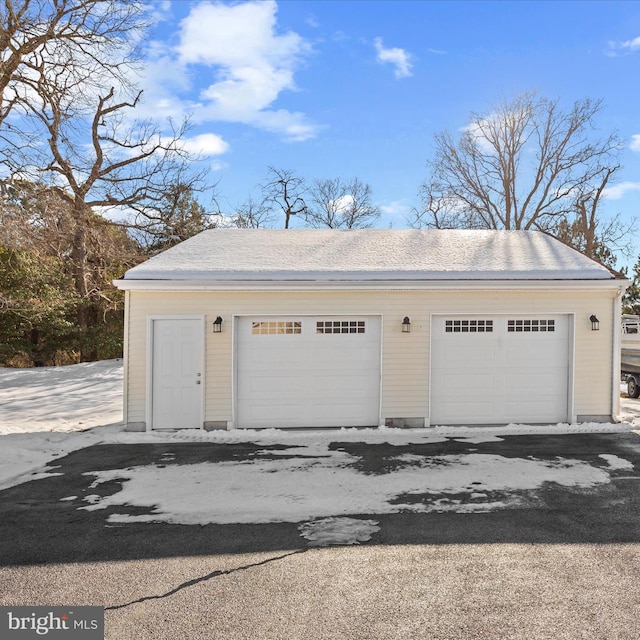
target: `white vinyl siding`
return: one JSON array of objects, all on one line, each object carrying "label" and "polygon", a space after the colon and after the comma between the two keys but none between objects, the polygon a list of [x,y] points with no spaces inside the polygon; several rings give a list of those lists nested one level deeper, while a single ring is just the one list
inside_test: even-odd
[{"label": "white vinyl siding", "polygon": [[[383,315],[381,415],[383,420],[388,417],[429,417],[430,318],[432,314],[449,314],[484,315],[513,313],[519,318],[529,314],[539,318],[551,313],[575,313],[574,415],[606,415],[611,413],[612,373],[612,328],[615,291],[563,290],[484,290],[471,282],[468,290],[435,291],[252,291],[218,292],[196,291],[130,291],[128,362],[128,421],[145,422],[146,326],[148,316],[166,314],[206,314],[206,358],[205,421],[233,421],[233,316],[292,315],[298,313],[321,315]],[[212,333],[211,324],[218,315],[224,318],[221,334]],[[600,332],[591,331],[589,316],[595,313],[600,321]],[[402,320],[407,315],[411,320],[411,333],[402,333]]]}]

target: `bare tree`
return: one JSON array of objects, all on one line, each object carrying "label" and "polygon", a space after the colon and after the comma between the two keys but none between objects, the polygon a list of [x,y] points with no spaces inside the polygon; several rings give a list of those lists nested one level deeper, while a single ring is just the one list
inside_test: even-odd
[{"label": "bare tree", "polygon": [[128,71],[134,58],[135,44],[145,27],[144,8],[141,3],[116,0],[3,0],[0,7],[0,126],[6,123],[7,116],[17,106],[22,111],[29,109],[34,98],[30,90],[34,78],[42,73],[44,68],[50,78],[61,75],[75,79],[75,85],[86,88],[89,84],[95,88],[113,83],[126,84]]},{"label": "bare tree", "polygon": [[231,216],[232,227],[246,229],[251,229],[267,227],[271,227],[273,222],[273,210],[265,200],[257,201],[250,198],[237,208],[236,213]]},{"label": "bare tree", "polygon": [[261,185],[263,196],[263,204],[279,208],[285,216],[284,228],[289,229],[291,217],[297,215],[304,217],[308,210],[305,202],[306,186],[303,178],[299,177],[292,170],[276,168],[271,165],[268,169],[267,182]]},{"label": "bare tree", "polygon": [[344,181],[340,178],[321,180],[316,180],[310,191],[310,205],[305,216],[307,222],[310,226],[318,228],[326,227],[336,229],[348,229],[367,228],[371,227],[380,215],[379,209],[372,203],[371,189],[369,185],[362,182],[356,177],[348,181]]},{"label": "bare tree", "polygon": [[218,226],[220,217],[214,195],[212,209],[208,209],[196,198],[197,194],[206,191],[212,192],[215,188],[202,182],[198,174],[184,175],[184,172],[178,171],[173,179],[174,181],[157,190],[152,197],[146,198],[139,204],[130,205],[131,214],[122,224],[146,251],[151,254],[167,249],[205,230]]},{"label": "bare tree", "polygon": [[[79,300],[77,321],[81,332],[86,334],[94,321],[95,297],[102,295],[92,284],[89,257],[90,231],[98,225],[128,225],[143,233],[156,232],[160,227],[172,235],[185,234],[202,222],[201,211],[185,202],[185,192],[191,197],[201,186],[204,175],[193,171],[190,157],[182,143],[188,123],[160,127],[159,123],[134,119],[142,95],[135,85],[136,46],[145,27],[145,3],[119,0],[2,0],[0,7],[0,61],[0,158],[10,176],[48,185],[67,206],[73,223],[70,260],[73,267],[74,290]],[[93,357],[81,348],[81,361]],[[95,215],[111,208],[111,216]]]},{"label": "bare tree", "polygon": [[572,215],[560,220],[553,228],[549,230],[551,234],[573,247],[585,255],[613,269],[617,260],[614,251],[618,251],[625,255],[630,256],[633,248],[631,243],[632,233],[635,226],[635,219],[623,220],[619,214],[605,218],[600,213],[598,208],[601,200],[604,195],[609,180],[619,167],[615,166],[604,171],[598,184],[583,190],[582,194],[575,199],[575,210]]},{"label": "bare tree", "polygon": [[563,111],[558,102],[526,93],[507,103],[500,104],[489,114],[472,114],[469,124],[457,139],[447,132],[435,134],[435,158],[430,162],[431,174],[421,187],[422,208],[414,211],[409,223],[415,227],[508,229],[534,229],[551,230],[561,221],[571,217],[579,208],[580,201],[594,205],[594,213],[600,201],[599,188],[607,182],[618,167],[617,158],[622,143],[615,133],[598,138],[595,132],[595,119],[602,108],[602,101],[587,99],[576,101],[568,111]]},{"label": "bare tree", "polygon": [[[87,259],[87,235],[94,209],[112,208],[138,214],[134,227],[141,228],[140,217],[151,211],[148,224],[152,225],[160,203],[166,202],[167,193],[187,172],[188,155],[180,144],[186,125],[174,129],[171,135],[163,135],[157,125],[149,121],[128,120],[126,116],[135,109],[140,93],[133,100],[117,99],[115,88],[95,97],[93,115],[88,119],[81,117],[72,109],[67,109],[69,95],[58,77],[52,83],[47,76],[40,76],[34,86],[41,104],[33,106],[31,119],[41,126],[47,145],[30,151],[31,166],[18,156],[6,162],[15,163],[13,173],[28,174],[33,166],[34,182],[50,175],[52,186],[69,206],[75,223],[71,257],[74,268],[74,285],[79,298],[88,302],[78,307],[78,322],[81,332],[86,332],[93,321],[90,312],[93,292],[89,286],[90,274]],[[80,360],[90,359],[91,355],[83,352]]]}]

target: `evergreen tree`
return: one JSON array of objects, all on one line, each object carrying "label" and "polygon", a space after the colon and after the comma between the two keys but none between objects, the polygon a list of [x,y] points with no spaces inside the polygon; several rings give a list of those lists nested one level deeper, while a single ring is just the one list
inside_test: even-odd
[{"label": "evergreen tree", "polygon": [[63,262],[57,257],[39,255],[31,251],[0,246],[0,363],[6,365],[41,366],[66,363],[74,360],[74,338],[75,328],[72,321],[77,301],[70,276],[66,274]]},{"label": "evergreen tree", "polygon": [[[118,357],[122,354],[123,294],[112,285],[112,280],[121,276],[123,272],[143,259],[142,251],[123,229],[115,227],[93,212],[87,212],[86,253],[84,257],[87,265],[87,295],[80,297],[74,285],[73,241],[75,222],[69,207],[56,190],[24,181],[5,181],[0,186],[0,339],[0,363],[12,365],[37,366],[77,362],[82,352],[88,360]],[[87,322],[81,327],[77,320],[80,306]]]}]

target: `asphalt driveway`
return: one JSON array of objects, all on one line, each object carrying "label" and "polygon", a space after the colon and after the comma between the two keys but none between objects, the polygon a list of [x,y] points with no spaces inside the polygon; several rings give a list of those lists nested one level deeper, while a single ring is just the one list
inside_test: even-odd
[{"label": "asphalt driveway", "polygon": [[[572,459],[599,470],[607,466],[609,481],[595,486],[564,486],[548,481],[504,508],[479,512],[438,511],[353,514],[357,519],[375,519],[379,528],[360,546],[315,548],[300,535],[298,522],[187,525],[164,522],[114,522],[109,519],[115,508],[82,510],[82,496],[93,491],[108,497],[123,488],[117,479],[95,486],[90,472],[121,470],[143,465],[172,467],[203,462],[241,461],[248,465],[283,454],[276,445],[182,443],[93,446],[56,461],[58,475],[27,482],[0,492],[0,599],[3,604],[105,605],[106,637],[115,640],[138,638],[214,638],[219,639],[306,638],[638,638],[640,590],[637,579],[640,571],[640,436],[633,433],[507,436],[501,441],[461,442],[451,437],[444,442],[408,446],[405,452],[392,445],[334,441],[332,448],[347,452],[360,473],[373,480],[388,473],[401,455],[412,460],[468,453],[523,459],[550,460]],[[412,495],[412,500],[434,503],[444,497],[433,493]],[[629,462],[626,466],[608,467],[602,454]],[[145,512],[141,506],[130,506],[131,515]]]}]

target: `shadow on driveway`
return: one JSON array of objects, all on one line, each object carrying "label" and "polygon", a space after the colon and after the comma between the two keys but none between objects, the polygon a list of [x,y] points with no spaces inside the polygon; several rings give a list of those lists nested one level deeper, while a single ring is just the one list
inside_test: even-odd
[{"label": "shadow on driveway", "polygon": [[[183,444],[170,443],[150,445],[99,445],[76,451],[55,461],[54,476],[30,481],[0,492],[0,566],[141,559],[263,552],[278,552],[307,548],[307,541],[300,537],[298,523],[185,525],[161,523],[107,523],[108,516],[117,510],[112,507],[94,511],[82,510],[84,496],[95,492],[103,496],[118,492],[122,486],[116,479],[91,488],[94,477],[89,472],[119,469],[145,465],[189,465],[203,462],[246,461],[296,456],[295,448],[284,445],[191,443]],[[345,451],[353,457],[355,468],[366,475],[388,474],[399,455],[438,456],[474,452],[514,458],[550,459],[569,458],[606,469],[602,454],[615,455],[634,464],[633,469],[613,470],[611,482],[587,489],[546,484],[536,491],[535,501],[523,506],[480,513],[435,513],[357,514],[352,517],[378,520],[380,529],[368,544],[393,545],[487,543],[619,543],[640,541],[640,437],[633,433],[505,436],[501,442],[474,443],[448,438],[447,442],[406,445],[351,443],[339,442],[339,433],[329,449]],[[127,507],[129,514],[149,513],[149,508]]]}]

